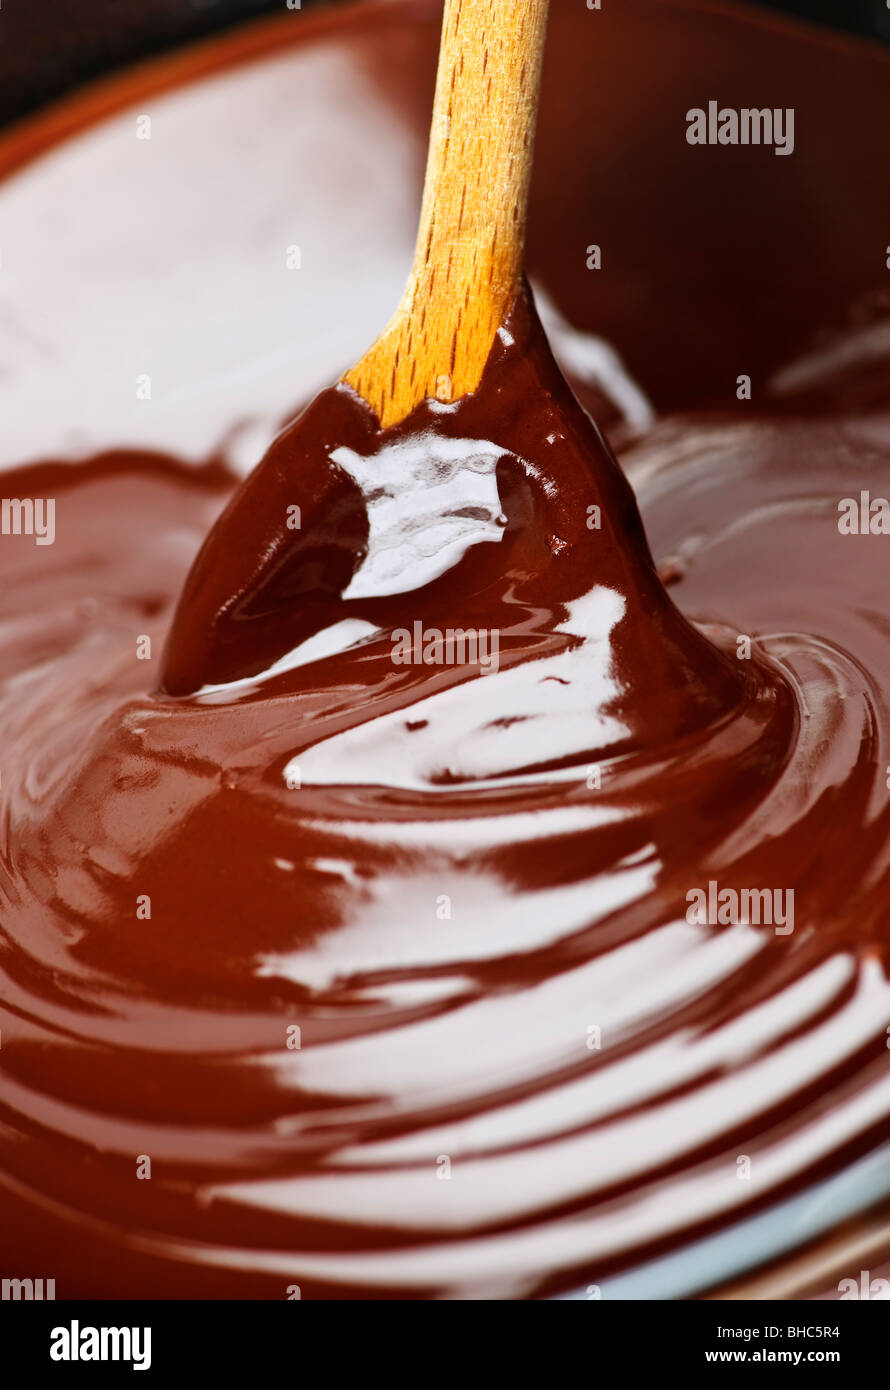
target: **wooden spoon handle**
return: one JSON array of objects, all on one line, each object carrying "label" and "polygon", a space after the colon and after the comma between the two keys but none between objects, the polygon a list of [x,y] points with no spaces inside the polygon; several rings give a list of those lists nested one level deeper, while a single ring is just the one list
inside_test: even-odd
[{"label": "wooden spoon handle", "polygon": [[400,421],[428,396],[451,401],[477,388],[495,336],[517,292],[522,271],[525,225],[544,38],[549,0],[446,0],[422,207],[414,263],[403,298],[391,322],[369,351],[343,378],[374,408],[384,428]]}]

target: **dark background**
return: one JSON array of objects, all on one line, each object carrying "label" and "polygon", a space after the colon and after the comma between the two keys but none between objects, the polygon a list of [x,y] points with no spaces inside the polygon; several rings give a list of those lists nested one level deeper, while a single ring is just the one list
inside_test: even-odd
[{"label": "dark background", "polygon": [[[6,123],[83,82],[123,64],[158,53],[186,39],[204,35],[250,17],[283,10],[287,0],[2,0],[0,7],[0,124]],[[753,0],[757,4],[890,43],[890,11],[885,0]],[[303,0],[303,9],[337,0]]]}]

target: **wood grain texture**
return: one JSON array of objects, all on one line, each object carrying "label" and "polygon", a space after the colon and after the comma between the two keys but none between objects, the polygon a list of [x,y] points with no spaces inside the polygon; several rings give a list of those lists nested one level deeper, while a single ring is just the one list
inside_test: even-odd
[{"label": "wood grain texture", "polygon": [[428,396],[452,401],[476,389],[497,332],[515,296],[522,272],[525,224],[548,0],[446,0],[422,207],[414,263],[403,298],[392,320],[372,348],[343,378],[374,408],[384,428],[398,422]]}]

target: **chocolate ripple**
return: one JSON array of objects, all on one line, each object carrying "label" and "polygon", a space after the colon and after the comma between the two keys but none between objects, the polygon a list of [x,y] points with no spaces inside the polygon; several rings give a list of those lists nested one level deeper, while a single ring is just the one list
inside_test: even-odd
[{"label": "chocolate ripple", "polygon": [[[888,801],[890,665],[885,534],[842,534],[838,502],[890,494],[887,342],[879,293],[886,187],[876,180],[887,88],[880,54],[702,5],[632,3],[598,16],[555,0],[534,212],[530,255],[573,325],[613,337],[665,416],[636,436],[600,382],[581,393],[622,446],[621,468],[562,380],[525,301],[505,328],[478,398],[428,406],[388,437],[344,387],[319,396],[241,489],[223,463],[186,466],[231,424],[286,413],[345,323],[364,333],[381,311],[385,242],[410,250],[422,149],[438,21],[433,7],[397,3],[243,35],[160,76],[178,88],[165,103],[141,76],[117,100],[151,101],[195,192],[183,219],[183,180],[133,156],[128,113],[27,168],[3,207],[24,284],[6,324],[12,404],[5,456],[32,458],[35,439],[74,438],[52,461],[3,473],[8,497],[57,499],[55,545],[0,539],[0,1248],[5,1272],[54,1276],[59,1296],[531,1297],[578,1290],[730,1228],[880,1159],[888,1137]],[[726,100],[750,101],[752,72],[764,99],[795,103],[802,139],[793,159],[756,163],[763,151],[688,151],[673,121],[718,77]],[[337,244],[289,302],[265,265],[294,234],[284,216],[262,234],[241,207],[276,206],[269,171],[240,150],[297,160],[308,249]],[[67,264],[30,231],[75,173],[93,191],[114,175],[84,221],[91,254]],[[156,361],[183,389],[132,415],[113,372],[146,369],[134,323],[150,326]],[[709,921],[689,920],[689,892],[781,894],[782,922],[754,921],[749,905]],[[110,328],[82,381],[60,345],[79,336],[82,269]],[[370,121],[395,194],[383,201],[347,159],[349,140]],[[0,150],[6,169],[78,126],[75,110]],[[79,440],[148,439],[176,457],[129,448],[69,463]],[[277,116],[303,91],[312,133],[300,155]],[[565,251],[599,238],[610,272],[595,277]],[[754,400],[719,413],[739,369],[754,374]],[[154,275],[134,279],[132,246],[144,222]],[[298,304],[306,316],[297,361],[279,348]],[[371,221],[379,232],[371,276],[354,247]],[[447,654],[447,630],[464,632],[463,660],[413,660]],[[348,89],[340,144],[323,117]],[[204,294],[183,314],[181,262]],[[192,272],[209,245],[216,291]],[[84,386],[109,382],[105,416]],[[575,357],[608,355],[575,332]],[[613,177],[618,145],[636,177]]]},{"label": "chocolate ripple", "polygon": [[[12,664],[0,707],[5,762],[2,860],[4,1089],[0,1154],[12,1242],[46,1243],[63,1267],[87,1241],[102,1253],[76,1287],[105,1289],[112,1258],[123,1290],[320,1296],[525,1297],[584,1284],[740,1217],[872,1149],[887,1135],[889,989],[886,976],[888,636],[881,538],[840,536],[835,505],[838,436],[857,442],[857,422],[714,422],[702,430],[667,420],[625,455],[684,616],[658,581],[630,490],[603,442],[566,390],[526,303],[518,304],[477,396],[445,409],[428,404],[390,439],[344,387],[321,396],[224,508],[175,607],[186,564],[227,486],[219,470],[191,473],[168,461],[129,455],[14,474],[16,494],[58,493],[59,541],[51,552],[4,548],[4,649]],[[373,530],[361,486],[334,465],[316,496],[301,491],[287,452],[314,434],[357,443],[371,462],[397,441],[423,440],[434,488],[445,446],[484,438],[492,444],[499,516],[495,536],[443,537],[448,565],[416,589],[389,576],[349,597],[354,574],[374,572],[374,545],[411,555],[417,534]],[[793,892],[793,932],[757,920],[690,921],[688,892],[718,889]],[[394,631],[498,633],[498,662],[393,661]],[[345,494],[364,521],[336,588],[304,559]],[[196,687],[191,694],[149,693],[135,645],[166,640],[164,684],[181,688],[180,653]],[[261,496],[273,543],[244,583],[243,511]],[[886,477],[887,441],[871,417],[868,455],[856,451],[858,480]],[[305,524],[291,542],[277,524],[283,494],[299,496]],[[305,596],[300,639],[281,623],[300,566]],[[123,542],[133,508],[149,521],[145,547]],[[138,1156],[151,1158],[151,1181],[134,1178]],[[236,592],[242,617],[219,598]],[[43,590],[64,601],[41,610]]]}]

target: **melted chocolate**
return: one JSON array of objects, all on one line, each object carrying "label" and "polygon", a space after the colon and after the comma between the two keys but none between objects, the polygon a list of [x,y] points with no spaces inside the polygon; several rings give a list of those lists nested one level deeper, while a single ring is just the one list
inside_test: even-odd
[{"label": "melted chocolate", "polygon": [[[565,383],[524,295],[502,331],[477,394],[452,405],[428,402],[391,432],[343,385],[317,396],[240,488],[219,459],[198,468],[134,449],[5,473],[5,496],[56,498],[56,544],[2,536],[0,925],[0,1199],[4,1269],[55,1276],[58,1294],[285,1297],[295,1283],[306,1297],[524,1297],[573,1289],[736,1222],[880,1149],[888,1134],[890,646],[886,606],[889,536],[840,533],[839,498],[890,493],[889,354],[870,316],[777,377],[772,407],[717,413],[707,380],[694,411],[668,416],[624,444],[621,467]],[[742,920],[688,921],[688,894],[713,882],[726,891],[794,892],[793,932]],[[784,360],[762,344],[759,303],[738,328],[764,372]],[[662,402],[681,389],[675,364],[656,363],[642,382]],[[850,301],[850,268],[819,286],[833,312]],[[667,330],[656,316],[632,337],[637,364]],[[778,334],[785,349],[819,318],[809,303]],[[329,21],[307,34],[362,47],[355,28]],[[568,73],[574,18],[552,48]],[[644,66],[664,51],[660,20],[640,58]],[[786,54],[785,33],[751,25],[761,53],[765,34]],[[707,33],[738,24],[694,8]],[[782,237],[804,217],[797,200],[779,225]],[[628,25],[635,41],[650,8],[641,4]],[[384,20],[364,18],[371,53]],[[816,82],[805,53],[798,90]]]}]

